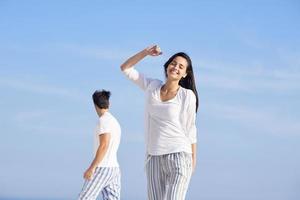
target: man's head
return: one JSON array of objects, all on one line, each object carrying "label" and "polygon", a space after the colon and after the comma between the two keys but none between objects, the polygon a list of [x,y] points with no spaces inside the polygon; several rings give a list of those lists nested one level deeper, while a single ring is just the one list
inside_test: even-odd
[{"label": "man's head", "polygon": [[110,91],[102,90],[103,91],[96,90],[92,96],[94,104],[100,109],[108,109],[109,107],[109,99],[111,94]]}]

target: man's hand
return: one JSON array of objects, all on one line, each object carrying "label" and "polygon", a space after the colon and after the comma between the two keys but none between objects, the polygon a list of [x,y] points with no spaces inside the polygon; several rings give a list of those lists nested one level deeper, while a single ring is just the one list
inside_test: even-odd
[{"label": "man's hand", "polygon": [[95,172],[95,168],[89,168],[85,171],[84,175],[84,178],[87,180],[91,180],[94,173]]}]

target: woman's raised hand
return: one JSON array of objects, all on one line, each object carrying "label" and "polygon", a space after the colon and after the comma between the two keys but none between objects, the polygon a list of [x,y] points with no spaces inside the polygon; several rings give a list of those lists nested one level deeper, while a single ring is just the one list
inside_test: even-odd
[{"label": "woman's raised hand", "polygon": [[158,56],[162,54],[160,47],[158,45],[154,45],[149,47],[148,47],[145,49],[136,54],[125,61],[121,66],[121,70],[124,71],[124,70],[132,67],[138,63],[138,62],[144,58],[149,55],[152,56]]},{"label": "woman's raised hand", "polygon": [[159,46],[158,45],[154,45],[149,47],[148,47],[145,49],[147,53],[147,55],[156,56],[158,56],[162,54],[162,52]]}]

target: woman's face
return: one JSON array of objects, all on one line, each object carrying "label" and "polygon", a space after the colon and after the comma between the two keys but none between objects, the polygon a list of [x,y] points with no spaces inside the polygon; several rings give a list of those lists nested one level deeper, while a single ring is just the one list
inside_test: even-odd
[{"label": "woman's face", "polygon": [[167,69],[167,78],[170,79],[175,80],[179,80],[187,75],[186,71],[188,66],[188,63],[186,59],[180,56],[178,56],[174,58],[168,66]]}]

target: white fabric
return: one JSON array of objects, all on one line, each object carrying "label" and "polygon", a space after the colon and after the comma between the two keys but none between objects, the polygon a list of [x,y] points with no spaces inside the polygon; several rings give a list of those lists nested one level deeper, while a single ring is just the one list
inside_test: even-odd
[{"label": "white fabric", "polygon": [[99,119],[94,136],[94,155],[96,155],[97,150],[99,146],[99,135],[107,133],[108,134],[110,134],[110,140],[108,148],[106,153],[103,159],[99,164],[98,167],[118,167],[119,165],[117,159],[117,151],[119,146],[121,134],[121,129],[119,124],[115,117],[110,113],[109,112],[105,112]]},{"label": "white fabric", "polygon": [[196,98],[192,90],[187,89],[180,87],[175,97],[167,101],[161,101],[160,96],[160,90],[163,84],[162,81],[155,79],[149,79],[132,67],[123,71],[126,76],[146,92],[146,101],[145,124],[145,131],[147,154],[154,155],[161,155],[178,152],[183,152],[192,153],[191,144],[196,143],[197,142],[196,135],[196,128],[195,124],[196,116]]}]

